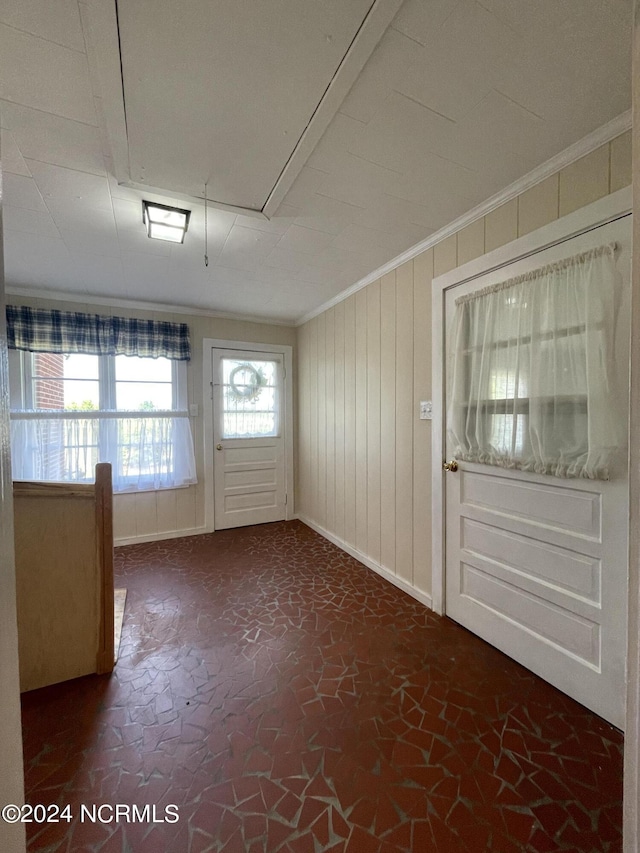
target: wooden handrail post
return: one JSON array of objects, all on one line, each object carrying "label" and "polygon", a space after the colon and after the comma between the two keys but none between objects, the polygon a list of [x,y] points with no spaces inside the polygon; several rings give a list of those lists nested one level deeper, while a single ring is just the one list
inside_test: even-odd
[{"label": "wooden handrail post", "polygon": [[99,569],[99,640],[96,667],[97,674],[112,672],[114,665],[114,584],[113,561],[113,499],[111,463],[97,463],[95,473],[95,503],[96,525],[97,561]]}]

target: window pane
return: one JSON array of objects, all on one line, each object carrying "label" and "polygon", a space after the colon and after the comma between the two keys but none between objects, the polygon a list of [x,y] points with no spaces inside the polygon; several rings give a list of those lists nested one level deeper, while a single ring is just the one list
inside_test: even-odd
[{"label": "window pane", "polygon": [[166,358],[148,358],[122,355],[115,357],[116,381],[171,382],[172,378],[172,367],[171,360]]},{"label": "window pane", "polygon": [[98,410],[100,403],[98,376],[99,366],[97,356],[72,354],[68,355],[48,353],[35,353],[33,357],[32,365],[33,381],[33,407],[37,409],[62,410]]},{"label": "window pane", "polygon": [[12,421],[12,456],[15,476],[20,479],[51,481],[93,481],[95,465],[99,458],[98,446],[99,438],[99,420],[80,417],[60,419],[51,416],[40,419]]},{"label": "window pane", "polygon": [[277,372],[278,362],[269,360],[257,360],[245,361],[232,358],[222,358],[223,386],[222,391],[223,413],[223,438],[246,438],[278,435],[278,415],[279,391],[277,385]]},{"label": "window pane", "polygon": [[276,372],[277,362],[262,360],[242,361],[237,359],[227,358],[223,358],[223,381],[225,385],[232,383],[235,385],[250,385],[254,383],[255,379],[254,371],[261,376],[262,385],[271,386],[276,385]]},{"label": "window pane", "polygon": [[162,358],[157,359],[137,357],[117,356],[115,360],[116,388],[116,408],[120,411],[148,411],[169,410],[173,408],[172,373],[172,365],[170,359]]},{"label": "window pane", "polygon": [[116,407],[119,411],[140,412],[151,412],[173,408],[173,393],[171,360],[167,358],[141,358],[134,356],[119,355],[115,357],[116,371]]},{"label": "window pane", "polygon": [[149,411],[172,410],[172,387],[170,383],[116,382],[116,408],[120,411]]},{"label": "window pane", "polygon": [[224,428],[223,437],[228,439],[231,438],[249,438],[273,436],[277,436],[276,421],[275,413],[245,414],[237,414],[229,412],[224,412]]}]

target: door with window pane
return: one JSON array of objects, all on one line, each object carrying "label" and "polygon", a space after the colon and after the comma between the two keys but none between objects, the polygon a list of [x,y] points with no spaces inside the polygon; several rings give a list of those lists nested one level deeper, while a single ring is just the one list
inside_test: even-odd
[{"label": "door with window pane", "polygon": [[[553,311],[556,346],[560,351],[552,368],[545,363],[546,337],[542,337],[536,367],[549,373],[537,386],[522,365],[535,362],[521,353],[531,342],[524,336],[516,371],[508,358],[510,334],[487,336],[488,323],[455,325],[456,303],[496,288],[505,304],[514,297],[497,285],[603,245],[616,242],[616,282],[618,306],[611,366],[619,428],[626,434],[628,412],[629,292],[631,262],[631,224],[628,216],[446,291],[446,353],[454,350],[461,358],[463,382],[482,391],[459,417],[456,405],[454,359],[448,358],[446,408],[454,412],[454,429],[448,428],[445,475],[445,608],[447,615],[620,728],[624,727],[628,532],[628,483],[626,449],[609,466],[608,479],[555,475],[533,468],[519,470],[519,462],[531,455],[532,436],[554,454],[556,445],[578,444],[585,429],[586,393],[580,381],[568,388],[561,353],[568,347],[588,349],[582,327],[563,327],[560,310]],[[533,387],[554,391],[555,430],[532,432],[529,423],[534,404],[548,406],[546,395],[536,401]],[[477,340],[484,335],[491,343],[481,351],[489,382],[479,382],[471,364]],[[479,451],[489,445],[504,464]],[[466,439],[470,452],[458,452]],[[569,393],[575,402],[568,407]]]},{"label": "door with window pane", "polygon": [[215,529],[222,529],[281,520],[285,518],[285,451],[283,407],[283,357],[279,354],[213,349],[213,365]]}]

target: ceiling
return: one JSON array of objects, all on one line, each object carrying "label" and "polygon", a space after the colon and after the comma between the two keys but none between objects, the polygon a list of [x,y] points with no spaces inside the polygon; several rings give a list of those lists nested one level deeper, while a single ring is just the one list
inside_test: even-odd
[{"label": "ceiling", "polygon": [[[631,0],[316,0],[117,0],[55,0],[4,0],[0,5],[0,106],[6,283],[9,291],[131,300],[293,323],[419,241],[428,237],[562,150],[630,108]],[[142,197],[192,209],[191,224],[183,246],[148,240],[141,220]],[[205,267],[204,185],[209,199],[207,231],[209,266]]]}]

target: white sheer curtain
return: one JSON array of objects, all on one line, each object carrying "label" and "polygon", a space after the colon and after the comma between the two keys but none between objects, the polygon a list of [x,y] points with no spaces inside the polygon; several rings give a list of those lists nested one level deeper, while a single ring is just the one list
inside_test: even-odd
[{"label": "white sheer curtain", "polygon": [[459,298],[451,331],[448,370],[447,450],[458,459],[562,477],[608,478],[613,458],[627,440],[620,427],[624,422],[621,394],[615,394],[613,352],[616,279],[615,268],[615,245],[604,246]]},{"label": "white sheer curtain", "polygon": [[60,412],[16,412],[11,415],[12,468],[14,480],[93,482],[95,464],[99,461],[111,461],[114,492],[170,488],[196,483],[195,457],[189,420],[186,414],[177,412],[149,414],[94,412],[84,414]]}]

